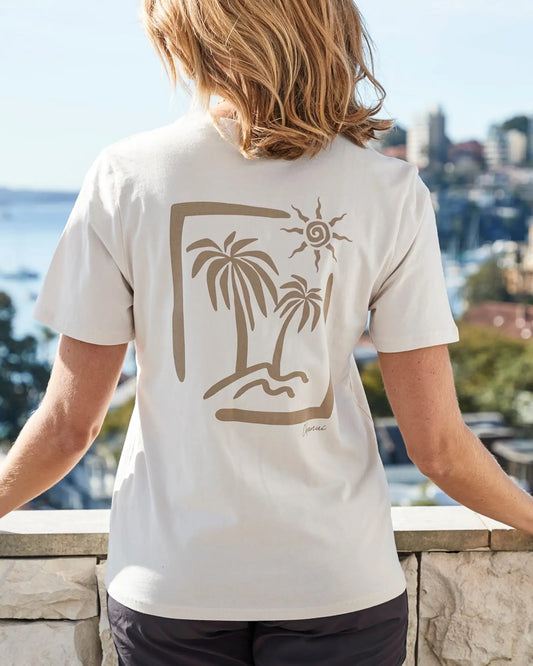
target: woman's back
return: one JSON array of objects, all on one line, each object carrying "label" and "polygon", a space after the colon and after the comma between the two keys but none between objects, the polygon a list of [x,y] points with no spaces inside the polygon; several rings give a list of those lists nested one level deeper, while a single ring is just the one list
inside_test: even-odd
[{"label": "woman's back", "polygon": [[[378,351],[396,351],[458,340],[446,294],[430,195],[415,166],[354,144],[341,135],[316,156],[295,160],[247,159],[237,150],[237,122],[222,118],[223,137],[207,111],[195,111],[166,126],[121,140],[103,150],[89,171],[38,300],[35,318],[52,324],[46,302],[49,292],[64,310],[54,312],[64,326],[76,304],[85,301],[72,320],[71,334],[101,331],[103,345],[135,340],[138,369],[137,398],[116,477],[112,506],[106,583],[110,596],[135,610],[173,618],[230,619],[301,619],[359,610],[394,598],[405,589],[405,579],[396,554],[387,483],[378,453],[372,419],[352,353],[371,312],[370,333]],[[76,259],[76,248],[83,236],[89,256],[75,285],[59,279]]]},{"label": "woman's back", "polygon": [[[408,613],[406,582],[395,546],[387,483],[353,350],[367,325],[378,354],[385,387],[412,461],[452,497],[477,511],[531,530],[531,498],[514,484],[461,419],[446,344],[460,340],[447,297],[431,195],[414,165],[378,153],[368,142],[395,123],[375,118],[386,95],[374,77],[370,42],[354,0],[142,0],[141,20],[174,85],[183,72],[194,85],[199,108],[167,126],[130,136],[104,148],[90,166],[34,307],[34,318],[63,334],[44,404],[27,437],[35,443],[29,456],[22,439],[6,475],[11,504],[21,498],[26,478],[15,455],[65,469],[64,457],[78,460],[82,444],[93,440],[103,421],[128,341],[135,341],[138,370],[136,400],[115,479],[105,577],[108,615],[120,663],[125,666],[181,664],[262,666],[371,664],[397,666],[405,660]],[[229,103],[234,119],[215,119],[208,110],[212,94]],[[357,95],[365,78],[379,94],[378,104],[368,107]]]}]

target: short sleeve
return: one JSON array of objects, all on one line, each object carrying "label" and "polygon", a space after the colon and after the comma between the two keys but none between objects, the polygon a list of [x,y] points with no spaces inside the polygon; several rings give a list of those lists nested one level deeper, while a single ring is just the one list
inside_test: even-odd
[{"label": "short sleeve", "polygon": [[376,350],[383,352],[399,352],[428,346],[451,343],[459,341],[459,331],[452,314],[446,288],[435,215],[429,189],[416,171],[415,183],[412,194],[408,199],[397,236],[396,248],[391,259],[388,273],[370,303],[369,333]]},{"label": "short sleeve", "polygon": [[133,286],[126,276],[124,247],[114,170],[105,148],[95,160],[87,173],[51,260],[33,309],[33,319],[61,333],[80,340],[96,344],[109,345],[128,342],[134,339],[133,304]]}]

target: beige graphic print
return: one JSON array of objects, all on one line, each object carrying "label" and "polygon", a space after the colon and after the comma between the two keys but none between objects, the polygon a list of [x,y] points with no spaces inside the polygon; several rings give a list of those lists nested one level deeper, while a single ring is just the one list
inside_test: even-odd
[{"label": "beige graphic print", "polygon": [[305,237],[300,246],[293,251],[289,258],[292,258],[295,254],[304,250],[309,246],[314,247],[315,261],[315,266],[317,273],[319,268],[320,254],[320,248],[326,247],[331,253],[336,262],[336,259],[334,248],[330,242],[332,238],[352,242],[351,239],[331,231],[336,222],[343,219],[346,213],[338,217],[334,217],[327,223],[322,220],[320,198],[318,197],[314,221],[306,216],[297,208],[291,204],[291,207],[297,212],[298,216],[305,224],[305,228],[296,227],[291,229],[283,228],[281,230],[293,233],[297,233]]},{"label": "beige graphic print", "polygon": [[[294,378],[306,383],[310,380],[306,373],[298,370],[282,375],[280,366],[284,340],[290,322],[299,311],[301,315],[297,331],[299,334],[309,319],[312,331],[316,326],[321,315],[319,288],[308,289],[307,282],[303,277],[293,274],[294,281],[283,284],[281,288],[288,290],[279,302],[274,282],[259,262],[266,264],[277,275],[278,270],[270,256],[262,251],[251,249],[240,251],[259,239],[253,238],[235,239],[235,230],[225,238],[223,249],[211,239],[204,238],[189,245],[185,251],[202,250],[196,257],[192,269],[192,278],[196,277],[201,269],[207,264],[206,277],[208,291],[213,309],[217,310],[217,284],[227,309],[234,309],[237,334],[237,348],[235,372],[217,382],[206,391],[203,399],[208,399],[219,391],[249,375],[266,370],[270,380],[261,377],[253,379],[239,388],[233,396],[235,400],[252,388],[259,387],[265,394],[273,396],[285,393],[291,398],[295,397],[295,390],[286,383]],[[282,308],[280,318],[285,317],[275,344],[272,361],[259,363],[249,366],[247,361],[248,341],[248,324],[253,331],[255,323],[253,314],[254,304],[258,306],[263,316],[267,316],[263,284],[275,305],[274,312]],[[285,424],[320,416],[326,418],[326,410],[330,408],[330,395],[325,410],[298,410],[294,412],[262,412],[247,410],[221,409],[215,415],[221,420],[240,420],[249,422]],[[270,381],[283,382],[281,386],[272,387]],[[232,297],[230,298],[230,281]]]},{"label": "beige graphic print", "polygon": [[[277,303],[274,312],[285,306],[280,313],[280,319],[286,315],[276,342],[271,363],[264,365],[272,377],[281,381],[285,381],[297,377],[306,383],[310,380],[304,371],[296,371],[281,376],[281,360],[283,345],[288,327],[292,319],[299,310],[301,310],[301,317],[297,332],[302,330],[309,318],[311,308],[313,312],[311,331],[315,328],[320,316],[321,310],[317,302],[322,300],[318,293],[320,289],[307,289],[307,283],[304,277],[293,274],[295,281],[282,284],[281,289],[290,289]],[[235,399],[254,386],[262,386],[265,392],[271,395],[275,395],[284,392],[292,399],[296,394],[291,386],[282,386],[273,390],[265,379],[258,379],[250,382],[242,387],[234,394]]]},{"label": "beige graphic print", "polygon": [[[308,289],[306,280],[300,276],[293,274],[290,276],[296,279],[281,285],[281,288],[288,290],[277,304],[274,311],[276,311],[285,306],[280,313],[280,317],[286,316],[277,339],[274,351],[272,362],[273,371],[278,375],[280,374],[280,367],[282,351],[286,332],[291,321],[298,311],[301,311],[301,317],[297,332],[301,331],[307,322],[312,310],[313,314],[311,326],[311,332],[315,328],[319,320],[321,309],[318,302],[322,301],[322,297],[318,295],[319,288]],[[307,374],[301,372],[303,381],[308,382]],[[294,397],[294,394],[288,394]]]},{"label": "beige graphic print", "polygon": [[[236,421],[274,425],[293,425],[313,419],[328,419],[331,415],[334,402],[334,394],[330,375],[325,394],[320,405],[286,412],[274,411],[260,411],[231,408],[217,410],[215,415],[219,420],[228,421]],[[333,274],[329,274],[325,291],[323,315],[326,321],[333,281]],[[301,376],[303,382],[307,382],[307,376],[303,373],[296,372],[284,376],[284,380],[296,376]],[[271,373],[276,371],[272,364],[257,364],[261,366],[265,365],[270,368]]]},{"label": "beige graphic print", "polygon": [[[248,341],[247,316],[251,331],[255,329],[255,323],[250,291],[263,316],[267,317],[267,309],[263,284],[275,304],[277,301],[277,292],[274,284],[261,262],[277,274],[278,270],[269,255],[264,252],[253,249],[241,250],[257,240],[256,238],[246,238],[233,242],[237,232],[233,231],[224,241],[224,249],[220,248],[212,239],[202,239],[191,244],[186,248],[187,252],[198,249],[204,249],[197,255],[192,268],[193,279],[205,264],[209,262],[206,274],[207,287],[213,308],[217,311],[217,289],[216,280],[219,276],[219,288],[228,311],[233,306],[235,314],[237,342],[235,373],[228,378],[229,382],[224,381],[224,387],[248,373],[251,369],[247,367]],[[218,382],[216,390],[212,387],[203,398],[209,397],[222,387]],[[231,298],[229,284],[231,280]]]},{"label": "beige graphic print", "polygon": [[[236,390],[232,399],[237,399],[253,388],[260,388],[266,396],[273,396],[285,393],[290,399],[296,396],[295,386],[309,381],[307,374],[299,369],[281,374],[281,358],[288,328],[298,334],[307,326],[313,332],[322,315],[326,321],[333,283],[333,274],[328,275],[322,298],[320,287],[310,287],[303,276],[292,274],[293,280],[283,283],[279,289],[286,292],[279,298],[274,279],[279,273],[276,264],[268,254],[255,246],[257,238],[238,238],[233,230],[220,245],[210,238],[202,238],[188,245],[186,252],[197,251],[191,271],[191,278],[197,278],[204,267],[208,295],[213,308],[216,312],[221,304],[234,313],[236,333],[235,371],[218,381],[206,390],[203,399],[208,399],[223,389],[249,376],[249,381]],[[185,348],[183,304],[182,241],[183,224],[188,216],[205,214],[254,215],[260,217],[291,217],[285,211],[217,202],[192,202],[172,205],[170,234],[174,291],[173,336],[175,365],[178,376],[183,382],[185,375]],[[291,411],[264,411],[230,408],[217,409],[215,415],[218,420],[281,425],[297,424],[315,418],[330,418],[334,399],[331,376],[321,404]],[[253,331],[256,323],[257,309],[264,318],[278,314],[281,323],[274,347],[272,360],[248,365],[249,330]],[[257,375],[266,370],[267,378]]]},{"label": "beige graphic print", "polygon": [[205,215],[224,216],[251,216],[269,218],[289,218],[290,214],[282,210],[222,202],[201,201],[193,202],[174,203],[171,207],[169,240],[171,265],[174,293],[174,304],[172,318],[172,332],[174,363],[177,376],[180,381],[184,381],[186,373],[185,338],[183,297],[183,268],[182,245],[184,224],[187,219]]}]

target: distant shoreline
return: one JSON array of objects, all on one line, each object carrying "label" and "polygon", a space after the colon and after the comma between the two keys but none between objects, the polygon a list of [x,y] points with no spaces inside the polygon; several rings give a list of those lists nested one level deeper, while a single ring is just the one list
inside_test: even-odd
[{"label": "distant shoreline", "polygon": [[78,195],[77,191],[34,190],[32,189],[13,189],[0,187],[0,206],[10,205],[22,203],[61,203],[74,201]]}]

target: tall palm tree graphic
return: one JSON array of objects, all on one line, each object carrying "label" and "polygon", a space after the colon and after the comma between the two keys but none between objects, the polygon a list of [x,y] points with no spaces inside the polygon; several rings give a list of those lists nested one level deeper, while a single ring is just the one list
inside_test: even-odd
[{"label": "tall palm tree graphic", "polygon": [[[185,251],[204,249],[197,255],[192,268],[193,279],[205,264],[210,262],[206,275],[208,289],[213,309],[217,311],[217,301],[216,278],[219,277],[219,288],[227,309],[231,309],[232,304],[229,292],[229,281],[230,277],[235,315],[237,338],[237,348],[235,374],[240,375],[247,370],[248,343],[247,316],[251,330],[254,330],[255,323],[250,295],[250,287],[261,312],[266,317],[267,311],[263,285],[264,284],[273,301],[277,303],[277,290],[271,278],[259,262],[263,262],[278,275],[278,270],[269,255],[264,252],[256,250],[241,251],[248,245],[257,240],[257,238],[246,238],[235,241],[236,232],[234,231],[225,238],[223,249],[211,239],[205,238],[190,244]],[[238,288],[242,291],[244,306]]]}]

